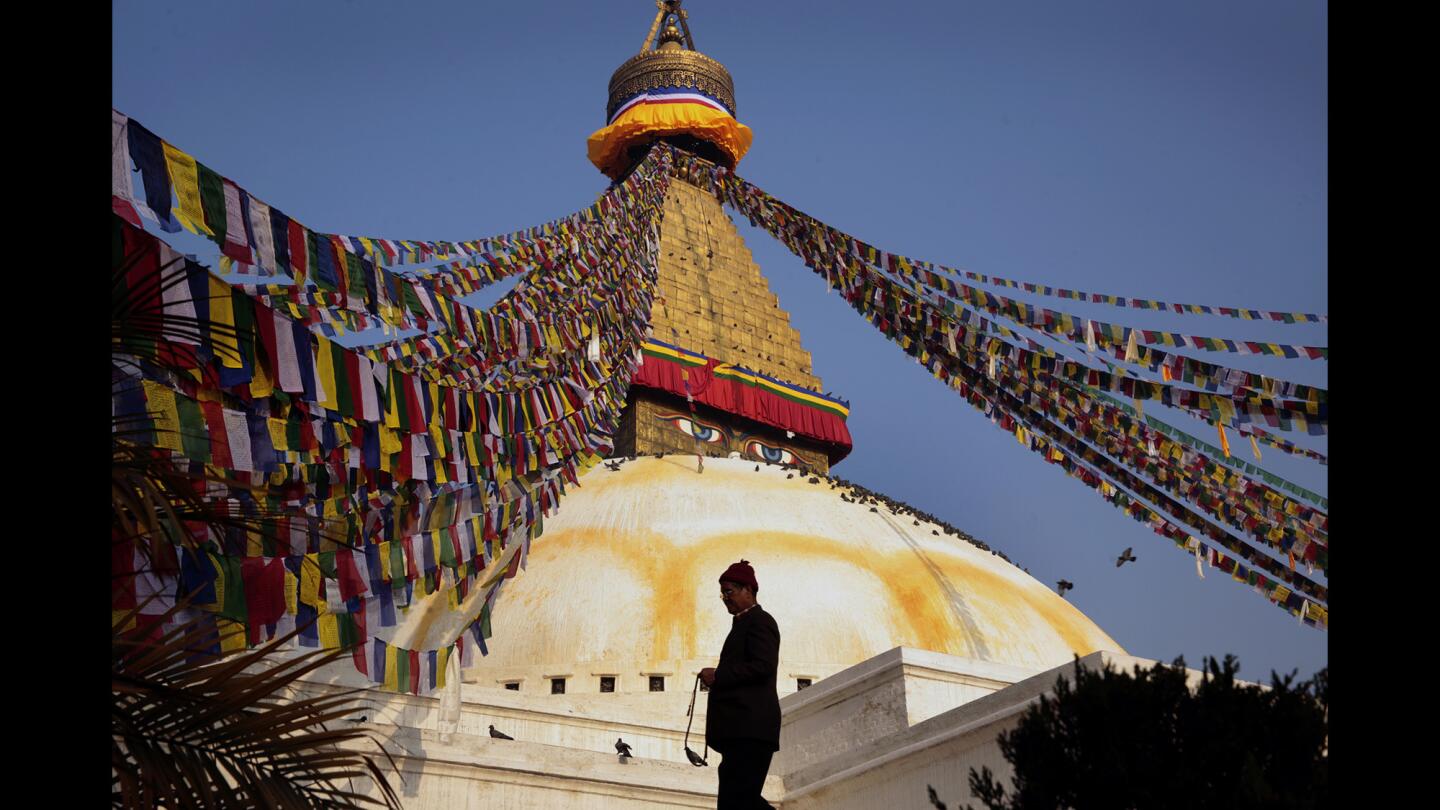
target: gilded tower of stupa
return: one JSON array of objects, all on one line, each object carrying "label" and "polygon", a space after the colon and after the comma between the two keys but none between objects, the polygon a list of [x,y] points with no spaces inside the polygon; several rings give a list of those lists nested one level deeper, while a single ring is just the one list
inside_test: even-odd
[{"label": "gilded tower of stupa", "polygon": [[[677,177],[665,201],[658,270],[659,295],[651,314],[653,340],[617,435],[616,455],[691,453],[795,465],[823,473],[850,450],[850,437],[844,426],[848,404],[825,395],[809,354],[730,218],[711,194]],[[732,79],[723,64],[695,50],[684,10],[675,2],[662,1],[641,50],[615,70],[608,87],[607,125],[589,138],[589,155],[598,168],[613,177],[622,177],[655,141],[664,141],[732,170],[750,145],[751,131],[735,119],[735,96]],[[684,370],[676,385],[675,368]]]}]

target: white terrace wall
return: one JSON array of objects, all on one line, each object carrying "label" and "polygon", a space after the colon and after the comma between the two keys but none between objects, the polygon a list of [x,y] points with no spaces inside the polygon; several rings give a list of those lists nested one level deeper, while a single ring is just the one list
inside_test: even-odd
[{"label": "white terrace wall", "polygon": [[[987,767],[1007,786],[1013,772],[999,751],[998,736],[1018,724],[1021,714],[1044,694],[1051,693],[1059,677],[1073,678],[1073,663],[1021,678],[986,663],[901,648],[836,675],[827,686],[835,695],[808,690],[792,698],[782,731],[784,810],[883,810],[929,806],[926,788],[930,784],[951,808],[973,801],[968,785],[969,770]],[[1080,659],[1080,666],[1097,670],[1106,663],[1126,671],[1154,666],[1154,661],[1101,651]],[[939,712],[947,694],[970,699]],[[1189,671],[1192,686],[1199,680],[1201,672]],[[994,688],[1011,678],[1016,678],[1003,688]]]},{"label": "white terrace wall", "polygon": [[[718,756],[711,753],[711,768],[695,768],[686,763],[682,746],[688,693],[551,695],[522,693],[463,683],[460,719],[453,733],[441,734],[438,698],[387,694],[370,688],[362,676],[337,667],[306,682],[304,692],[322,693],[348,687],[365,687],[365,722],[397,760],[404,781],[394,780],[407,808],[516,808],[569,808],[714,807]],[[953,808],[970,801],[968,771],[988,767],[1007,784],[1012,772],[998,750],[997,736],[1016,725],[1022,712],[1071,673],[1073,664],[1038,672],[907,648],[896,648],[782,698],[781,748],[772,765],[763,795],[783,810],[888,810],[928,806],[927,783]],[[1154,661],[1099,651],[1079,660],[1086,668],[1152,666]],[[703,749],[703,700],[698,700],[691,748]],[[615,738],[623,737],[637,755],[626,762],[614,753]],[[517,738],[513,742],[489,738],[490,724]]]}]

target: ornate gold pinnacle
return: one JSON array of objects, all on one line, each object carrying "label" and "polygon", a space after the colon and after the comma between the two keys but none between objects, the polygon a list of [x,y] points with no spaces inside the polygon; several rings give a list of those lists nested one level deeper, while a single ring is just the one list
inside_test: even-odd
[{"label": "ornate gold pinnacle", "polygon": [[735,115],[736,109],[733,80],[723,64],[697,51],[688,24],[688,13],[681,8],[681,0],[656,0],[657,12],[639,53],[627,60],[613,73],[609,84],[606,117],[608,121],[621,103],[641,92],[664,87],[686,87],[693,88],[720,101]]}]

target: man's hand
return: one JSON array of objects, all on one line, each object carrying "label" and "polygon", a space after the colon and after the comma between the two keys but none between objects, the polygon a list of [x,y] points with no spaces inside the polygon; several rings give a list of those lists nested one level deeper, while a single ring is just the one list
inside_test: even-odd
[{"label": "man's hand", "polygon": [[708,687],[712,687],[715,679],[715,668],[704,668],[699,673],[700,680]]}]

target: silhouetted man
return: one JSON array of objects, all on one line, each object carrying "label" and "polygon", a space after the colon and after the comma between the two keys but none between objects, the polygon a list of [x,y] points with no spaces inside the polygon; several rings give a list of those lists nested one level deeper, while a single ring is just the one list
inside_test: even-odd
[{"label": "silhouetted man", "polygon": [[775,619],[756,603],[758,587],[753,568],[744,560],[730,566],[720,578],[721,598],[732,618],[732,626],[722,648],[718,667],[702,669],[700,679],[709,687],[706,732],[707,745],[723,755],[719,768],[718,810],[752,810],[773,807],[760,795],[773,754],[779,748],[780,710],[776,687],[780,635]]}]

